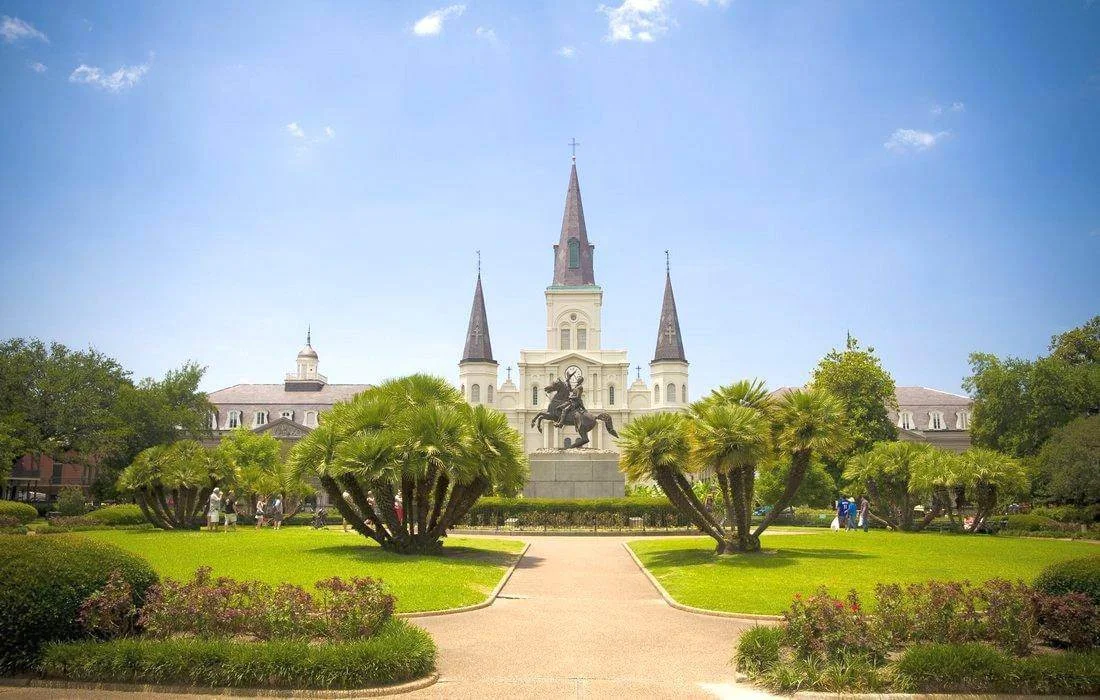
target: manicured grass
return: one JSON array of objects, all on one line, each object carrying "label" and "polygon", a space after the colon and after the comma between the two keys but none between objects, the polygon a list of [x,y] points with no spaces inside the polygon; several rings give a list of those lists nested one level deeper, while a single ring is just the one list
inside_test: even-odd
[{"label": "manicured grass", "polygon": [[842,594],[853,588],[865,596],[872,593],[876,583],[907,583],[932,579],[981,581],[997,577],[1031,582],[1048,563],[1100,553],[1100,545],[1078,542],[937,533],[912,534],[881,531],[839,533],[803,530],[806,534],[765,535],[761,541],[766,552],[750,555],[715,556],[709,537],[638,540],[629,545],[674,599],[686,605],[722,611],[763,614],[782,614],[796,593],[811,593],[822,585]]},{"label": "manicured grass", "polygon": [[229,533],[110,530],[83,532],[81,536],[113,544],[144,557],[160,576],[187,580],[199,566],[210,565],[214,574],[276,583],[287,582],[310,587],[317,581],[329,577],[369,576],[382,579],[396,597],[399,613],[445,609],[482,602],[498,583],[506,568],[512,565],[523,546],[519,541],[448,537],[441,556],[409,556],[386,553],[374,543],[355,533],[344,534],[339,528],[318,530],[307,527],[290,527],[277,531],[244,527]]}]

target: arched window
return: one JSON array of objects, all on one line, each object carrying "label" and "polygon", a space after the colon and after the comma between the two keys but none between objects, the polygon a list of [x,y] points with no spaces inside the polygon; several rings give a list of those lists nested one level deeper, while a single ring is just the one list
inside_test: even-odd
[{"label": "arched window", "polygon": [[615,406],[615,386],[610,384],[608,391],[608,406]]},{"label": "arched window", "polygon": [[231,429],[237,429],[240,425],[240,411],[229,411],[228,416],[228,422],[227,427]]},{"label": "arched window", "polygon": [[932,430],[940,430],[944,429],[944,421],[942,412],[936,411],[929,412],[929,423],[928,428]]},{"label": "arched window", "polygon": [[655,384],[653,390],[654,405],[660,403],[660,386]]},{"label": "arched window", "polygon": [[914,427],[913,414],[908,411],[901,411],[899,415],[898,427],[907,430],[912,430]]},{"label": "arched window", "polygon": [[294,410],[286,410],[281,412],[281,417],[293,421],[294,419]]},{"label": "arched window", "polygon": [[315,411],[306,411],[304,415],[304,425],[308,427],[316,427],[318,423],[317,420],[319,414]]},{"label": "arched window", "polygon": [[688,400],[688,394],[686,384],[681,386],[681,401],[687,404]]},{"label": "arched window", "polygon": [[476,383],[471,385],[470,400],[475,403],[480,402],[480,386]]},{"label": "arched window", "polygon": [[491,385],[487,385],[486,396],[487,394],[487,402],[491,404],[494,402],[494,386],[490,384]]},{"label": "arched window", "polygon": [[666,390],[666,402],[671,403],[676,403],[676,386],[672,383],[668,383]]},{"label": "arched window", "polygon": [[560,340],[561,350],[566,350],[570,349],[570,330],[567,326],[560,329]]},{"label": "arched window", "polygon": [[577,349],[582,350],[587,350],[587,328],[583,327],[578,327],[576,333]]},{"label": "arched window", "polygon": [[969,412],[964,410],[957,413],[957,419],[956,428],[960,430],[968,430],[969,426]]},{"label": "arched window", "polygon": [[531,396],[533,406],[538,406],[539,391],[537,385],[533,385],[532,388],[532,398]]},{"label": "arched window", "polygon": [[579,268],[580,264],[580,252],[579,241],[575,238],[570,238],[568,241],[569,267],[571,269]]},{"label": "arched window", "polygon": [[567,437],[564,440],[564,446],[565,448],[569,448],[571,446],[572,442],[571,438]]}]

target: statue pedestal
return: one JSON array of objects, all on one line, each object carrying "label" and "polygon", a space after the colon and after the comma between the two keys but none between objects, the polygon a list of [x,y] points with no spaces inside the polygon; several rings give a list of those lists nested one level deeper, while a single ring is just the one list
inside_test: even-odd
[{"label": "statue pedestal", "polygon": [[620,498],[625,496],[625,477],[618,469],[619,453],[608,450],[579,448],[575,449],[541,449],[529,455],[530,463],[530,477],[523,490],[524,498]]}]

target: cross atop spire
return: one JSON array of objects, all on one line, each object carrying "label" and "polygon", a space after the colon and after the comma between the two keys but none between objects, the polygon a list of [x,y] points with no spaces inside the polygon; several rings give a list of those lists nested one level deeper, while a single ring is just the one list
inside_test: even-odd
[{"label": "cross atop spire", "polygon": [[477,267],[478,279],[481,275],[481,250],[476,250],[477,258]]},{"label": "cross atop spire", "polygon": [[576,161],[576,147],[581,144],[575,140],[574,136],[569,144],[572,150],[572,161],[574,165]]},{"label": "cross atop spire", "polygon": [[462,358],[460,364],[466,362],[489,362],[496,364],[493,358],[480,271],[480,251],[479,254],[479,268],[474,297],[470,315],[466,341]]},{"label": "cross atop spire", "polygon": [[653,361],[672,360],[686,362],[679,322],[671,281],[668,258],[668,251],[666,251],[666,282],[661,313],[659,323],[657,342]]},{"label": "cross atop spire", "polygon": [[307,341],[306,345],[311,347],[311,326],[307,324]]},{"label": "cross atop spire", "polygon": [[555,256],[554,274],[552,286],[594,286],[593,255],[594,246],[588,240],[576,166],[574,161],[571,170],[559,243],[554,246]]},{"label": "cross atop spire", "polygon": [[668,249],[665,250],[666,264],[666,275],[670,274],[670,254]]}]

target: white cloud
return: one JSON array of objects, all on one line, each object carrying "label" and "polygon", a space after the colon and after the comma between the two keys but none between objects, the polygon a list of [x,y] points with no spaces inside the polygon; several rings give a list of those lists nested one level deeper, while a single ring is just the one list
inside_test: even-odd
[{"label": "white cloud", "polygon": [[497,44],[497,36],[494,29],[487,27],[478,26],[475,30],[475,36],[479,38],[487,41],[492,44]]},{"label": "white cloud", "polygon": [[47,71],[47,66],[40,62],[28,62],[28,68],[37,73],[43,73]]},{"label": "white cloud", "polygon": [[568,46],[563,46],[555,52],[558,55],[565,58],[570,59],[575,57],[577,52],[575,47],[567,45]]},{"label": "white cloud", "polygon": [[305,134],[297,122],[290,122],[286,127],[287,131],[292,135],[298,138],[304,138]]},{"label": "white cloud", "polygon": [[132,66],[123,66],[111,74],[106,74],[98,67],[82,64],[75,69],[69,77],[70,82],[92,85],[116,94],[137,85],[150,69],[150,62]]},{"label": "white cloud", "polygon": [[335,137],[335,132],[331,126],[324,126],[324,133],[327,139],[331,139]]},{"label": "white cloud", "polygon": [[[724,8],[729,6],[732,0],[713,0],[716,6]],[[705,7],[710,5],[712,0],[694,0],[696,3]]]},{"label": "white cloud", "polygon": [[443,28],[443,24],[447,20],[461,15],[465,12],[466,6],[461,4],[456,4],[432,12],[418,20],[413,27],[413,33],[419,36],[435,36],[440,34]]},{"label": "white cloud", "polygon": [[668,31],[670,21],[667,12],[668,0],[625,0],[617,7],[600,6],[598,10],[608,16],[608,34],[605,39],[612,42],[631,41],[652,42],[658,36]]},{"label": "white cloud", "polygon": [[0,37],[6,43],[13,43],[25,39],[36,39],[48,43],[50,43],[46,35],[24,20],[14,17],[4,15],[0,17]]},{"label": "white cloud", "polygon": [[953,112],[961,112],[965,111],[965,103],[956,101],[952,103],[950,110]]},{"label": "white cloud", "polygon": [[948,107],[938,104],[933,105],[930,110],[931,114],[937,117],[942,115],[946,111],[957,113],[964,112],[965,110],[965,104],[960,101],[955,101]]},{"label": "white cloud", "polygon": [[934,133],[910,129],[896,129],[888,141],[883,144],[886,149],[898,152],[924,151],[933,147],[950,134],[949,130]]},{"label": "white cloud", "polygon": [[933,116],[938,116],[942,115],[943,111],[943,107],[937,104],[932,107],[930,111]]}]

